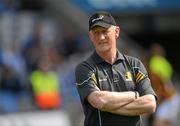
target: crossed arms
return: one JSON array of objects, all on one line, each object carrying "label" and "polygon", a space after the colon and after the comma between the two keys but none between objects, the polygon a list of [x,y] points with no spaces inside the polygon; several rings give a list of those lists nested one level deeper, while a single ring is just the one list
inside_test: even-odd
[{"label": "crossed arms", "polygon": [[120,92],[101,91],[99,91],[95,91],[89,94],[87,98],[87,99],[90,104],[94,107],[102,111],[104,111],[112,113],[121,115],[132,116],[155,112],[156,106],[156,101],[154,95],[150,94],[135,98],[135,92],[132,91]]}]

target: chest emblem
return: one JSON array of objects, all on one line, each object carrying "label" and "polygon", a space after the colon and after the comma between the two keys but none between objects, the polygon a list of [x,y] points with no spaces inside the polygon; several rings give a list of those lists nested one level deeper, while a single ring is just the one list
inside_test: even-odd
[{"label": "chest emblem", "polygon": [[128,81],[132,81],[132,76],[131,71],[130,73],[129,71],[125,73],[125,80]]},{"label": "chest emblem", "polygon": [[106,81],[107,81],[107,76],[103,77],[101,77],[99,78],[99,82]]}]

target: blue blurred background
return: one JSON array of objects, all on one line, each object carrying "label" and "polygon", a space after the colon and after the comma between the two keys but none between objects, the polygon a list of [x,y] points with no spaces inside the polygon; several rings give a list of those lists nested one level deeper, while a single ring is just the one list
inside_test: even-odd
[{"label": "blue blurred background", "polygon": [[[0,126],[47,126],[82,126],[84,117],[82,109],[75,85],[74,69],[77,64],[87,56],[93,50],[92,45],[88,38],[88,17],[94,12],[100,10],[106,10],[112,13],[121,29],[120,38],[118,42],[118,48],[124,53],[132,55],[141,59],[149,71],[155,72],[163,83],[163,91],[156,87],[160,82],[154,82],[152,76],[152,81],[155,85],[155,90],[158,95],[162,96],[162,100],[158,102],[158,107],[164,102],[169,104],[163,104],[160,110],[159,108],[154,120],[150,118],[152,116],[145,116],[144,119],[145,126],[165,126],[156,121],[158,120],[169,121],[169,126],[176,126],[175,122],[177,122],[180,112],[180,100],[179,96],[180,78],[180,63],[178,42],[180,42],[180,0],[34,0],[1,0],[0,3]],[[161,116],[168,112],[163,110],[167,107],[174,108],[172,115],[173,119]],[[150,63],[153,55],[159,55],[165,59],[154,60]],[[174,98],[172,106],[168,103]],[[161,95],[166,91],[168,92],[166,96]]]}]

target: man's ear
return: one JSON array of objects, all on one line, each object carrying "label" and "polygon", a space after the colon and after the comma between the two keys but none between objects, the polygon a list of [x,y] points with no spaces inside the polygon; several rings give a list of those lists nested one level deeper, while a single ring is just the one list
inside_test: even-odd
[{"label": "man's ear", "polygon": [[115,32],[116,38],[118,38],[120,33],[120,27],[118,26],[116,26]]},{"label": "man's ear", "polygon": [[88,35],[89,37],[92,42],[92,34],[90,30],[88,33]]}]

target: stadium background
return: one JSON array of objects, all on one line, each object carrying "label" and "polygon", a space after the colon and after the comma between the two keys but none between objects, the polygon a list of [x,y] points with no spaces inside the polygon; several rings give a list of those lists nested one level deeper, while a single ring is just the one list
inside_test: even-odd
[{"label": "stadium background", "polygon": [[[178,43],[180,39],[179,35],[180,31],[180,1],[176,0],[126,0],[128,1],[120,0],[82,0],[38,0],[34,1],[30,0],[2,0],[0,3],[0,41],[1,52],[0,59],[1,63],[12,62],[7,64],[13,67],[14,60],[8,55],[5,53],[14,42],[19,42],[23,49],[18,51],[22,51],[25,49],[24,44],[32,38],[37,29],[40,27],[42,33],[40,33],[40,38],[45,48],[52,47],[51,49],[55,48],[57,52],[50,51],[55,59],[54,63],[59,77],[61,79],[60,84],[62,99],[62,106],[54,111],[55,110],[48,110],[46,111],[37,109],[32,97],[33,95],[29,83],[23,75],[23,69],[15,69],[19,72],[22,72],[19,77],[24,83],[26,92],[21,96],[23,103],[17,107],[18,109],[10,107],[10,110],[6,104],[15,104],[10,99],[9,102],[0,102],[1,109],[0,110],[0,125],[5,126],[9,126],[14,123],[19,126],[29,125],[32,126],[48,125],[45,120],[55,122],[54,126],[58,125],[69,126],[80,126],[83,118],[81,108],[76,90],[74,86],[74,80],[73,69],[78,62],[87,55],[92,48],[92,46],[87,37],[88,23],[88,16],[95,11],[103,9],[112,12],[121,28],[122,33],[121,36],[119,46],[124,51],[138,57],[143,57],[145,53],[149,53],[149,46],[154,42],[160,43],[165,49],[167,54],[167,58],[173,66],[177,82],[179,82],[180,64]],[[37,122],[32,122],[34,116],[37,116]],[[43,116],[41,115],[48,115],[43,117],[43,121],[38,118]],[[3,56],[9,57],[4,61]],[[48,118],[51,113],[53,118]],[[5,97],[1,93],[0,98]],[[56,117],[63,119],[59,121]],[[26,71],[32,71],[30,70],[25,68]],[[45,54],[50,53],[45,51]],[[79,116],[77,118],[77,112]],[[38,50],[36,53],[39,54]]]}]

